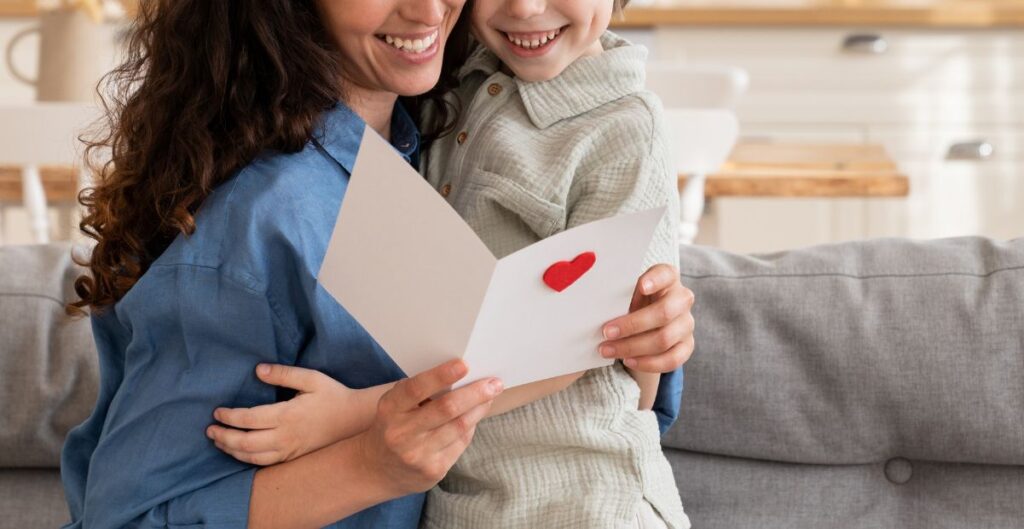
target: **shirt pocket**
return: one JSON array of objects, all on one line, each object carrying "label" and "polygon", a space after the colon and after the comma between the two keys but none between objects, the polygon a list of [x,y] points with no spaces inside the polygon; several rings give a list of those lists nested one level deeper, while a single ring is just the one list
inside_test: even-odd
[{"label": "shirt pocket", "polygon": [[[465,208],[458,208],[466,213],[465,218],[475,229],[479,226],[493,226],[492,217],[499,218],[503,216],[500,212],[510,213],[519,218],[538,239],[543,239],[564,230],[566,219],[565,207],[542,197],[512,179],[484,170],[476,170],[466,181]],[[512,233],[505,233],[503,228],[499,228],[500,233],[490,235],[515,235]]]}]

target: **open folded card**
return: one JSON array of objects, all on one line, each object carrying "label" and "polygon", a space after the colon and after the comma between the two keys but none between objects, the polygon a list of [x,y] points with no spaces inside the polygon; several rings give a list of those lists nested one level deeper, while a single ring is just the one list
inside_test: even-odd
[{"label": "open folded card", "polygon": [[508,387],[613,363],[598,353],[603,323],[627,312],[645,253],[665,207],[596,221],[556,234],[498,260],[456,212],[384,139],[369,130],[365,133],[318,278],[322,285],[371,335],[407,375],[415,375],[448,360],[462,357],[471,371],[455,387],[489,376],[499,376]]}]

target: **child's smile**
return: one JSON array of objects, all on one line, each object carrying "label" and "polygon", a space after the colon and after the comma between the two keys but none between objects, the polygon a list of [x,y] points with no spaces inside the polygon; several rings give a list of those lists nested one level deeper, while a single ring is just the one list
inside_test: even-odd
[{"label": "child's smile", "polygon": [[580,57],[598,54],[602,51],[599,39],[607,28],[614,6],[614,0],[473,0],[471,12],[472,31],[478,40],[498,56],[507,67],[519,78],[526,81],[542,81],[554,78]]},{"label": "child's smile", "polygon": [[562,30],[569,26],[564,26],[553,30],[542,32],[520,33],[504,32],[505,35],[508,40],[510,49],[518,55],[525,57],[532,57],[542,55],[548,51],[553,46],[560,36]]}]

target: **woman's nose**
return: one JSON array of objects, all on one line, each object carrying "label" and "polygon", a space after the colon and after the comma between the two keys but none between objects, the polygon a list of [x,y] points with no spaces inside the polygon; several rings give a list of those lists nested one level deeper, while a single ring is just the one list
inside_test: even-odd
[{"label": "woman's nose", "polygon": [[506,11],[507,15],[513,18],[524,19],[543,14],[546,8],[546,0],[506,0]]},{"label": "woman's nose", "polygon": [[407,20],[421,24],[430,27],[440,26],[445,19],[445,15],[463,3],[462,1],[442,0],[406,0],[401,11],[402,17]]}]

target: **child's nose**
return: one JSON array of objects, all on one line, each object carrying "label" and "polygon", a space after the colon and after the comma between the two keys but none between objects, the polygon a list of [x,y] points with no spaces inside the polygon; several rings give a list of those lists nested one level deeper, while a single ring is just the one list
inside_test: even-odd
[{"label": "child's nose", "polygon": [[511,17],[516,18],[525,19],[542,14],[546,9],[546,0],[508,0],[506,3],[507,14]]}]

